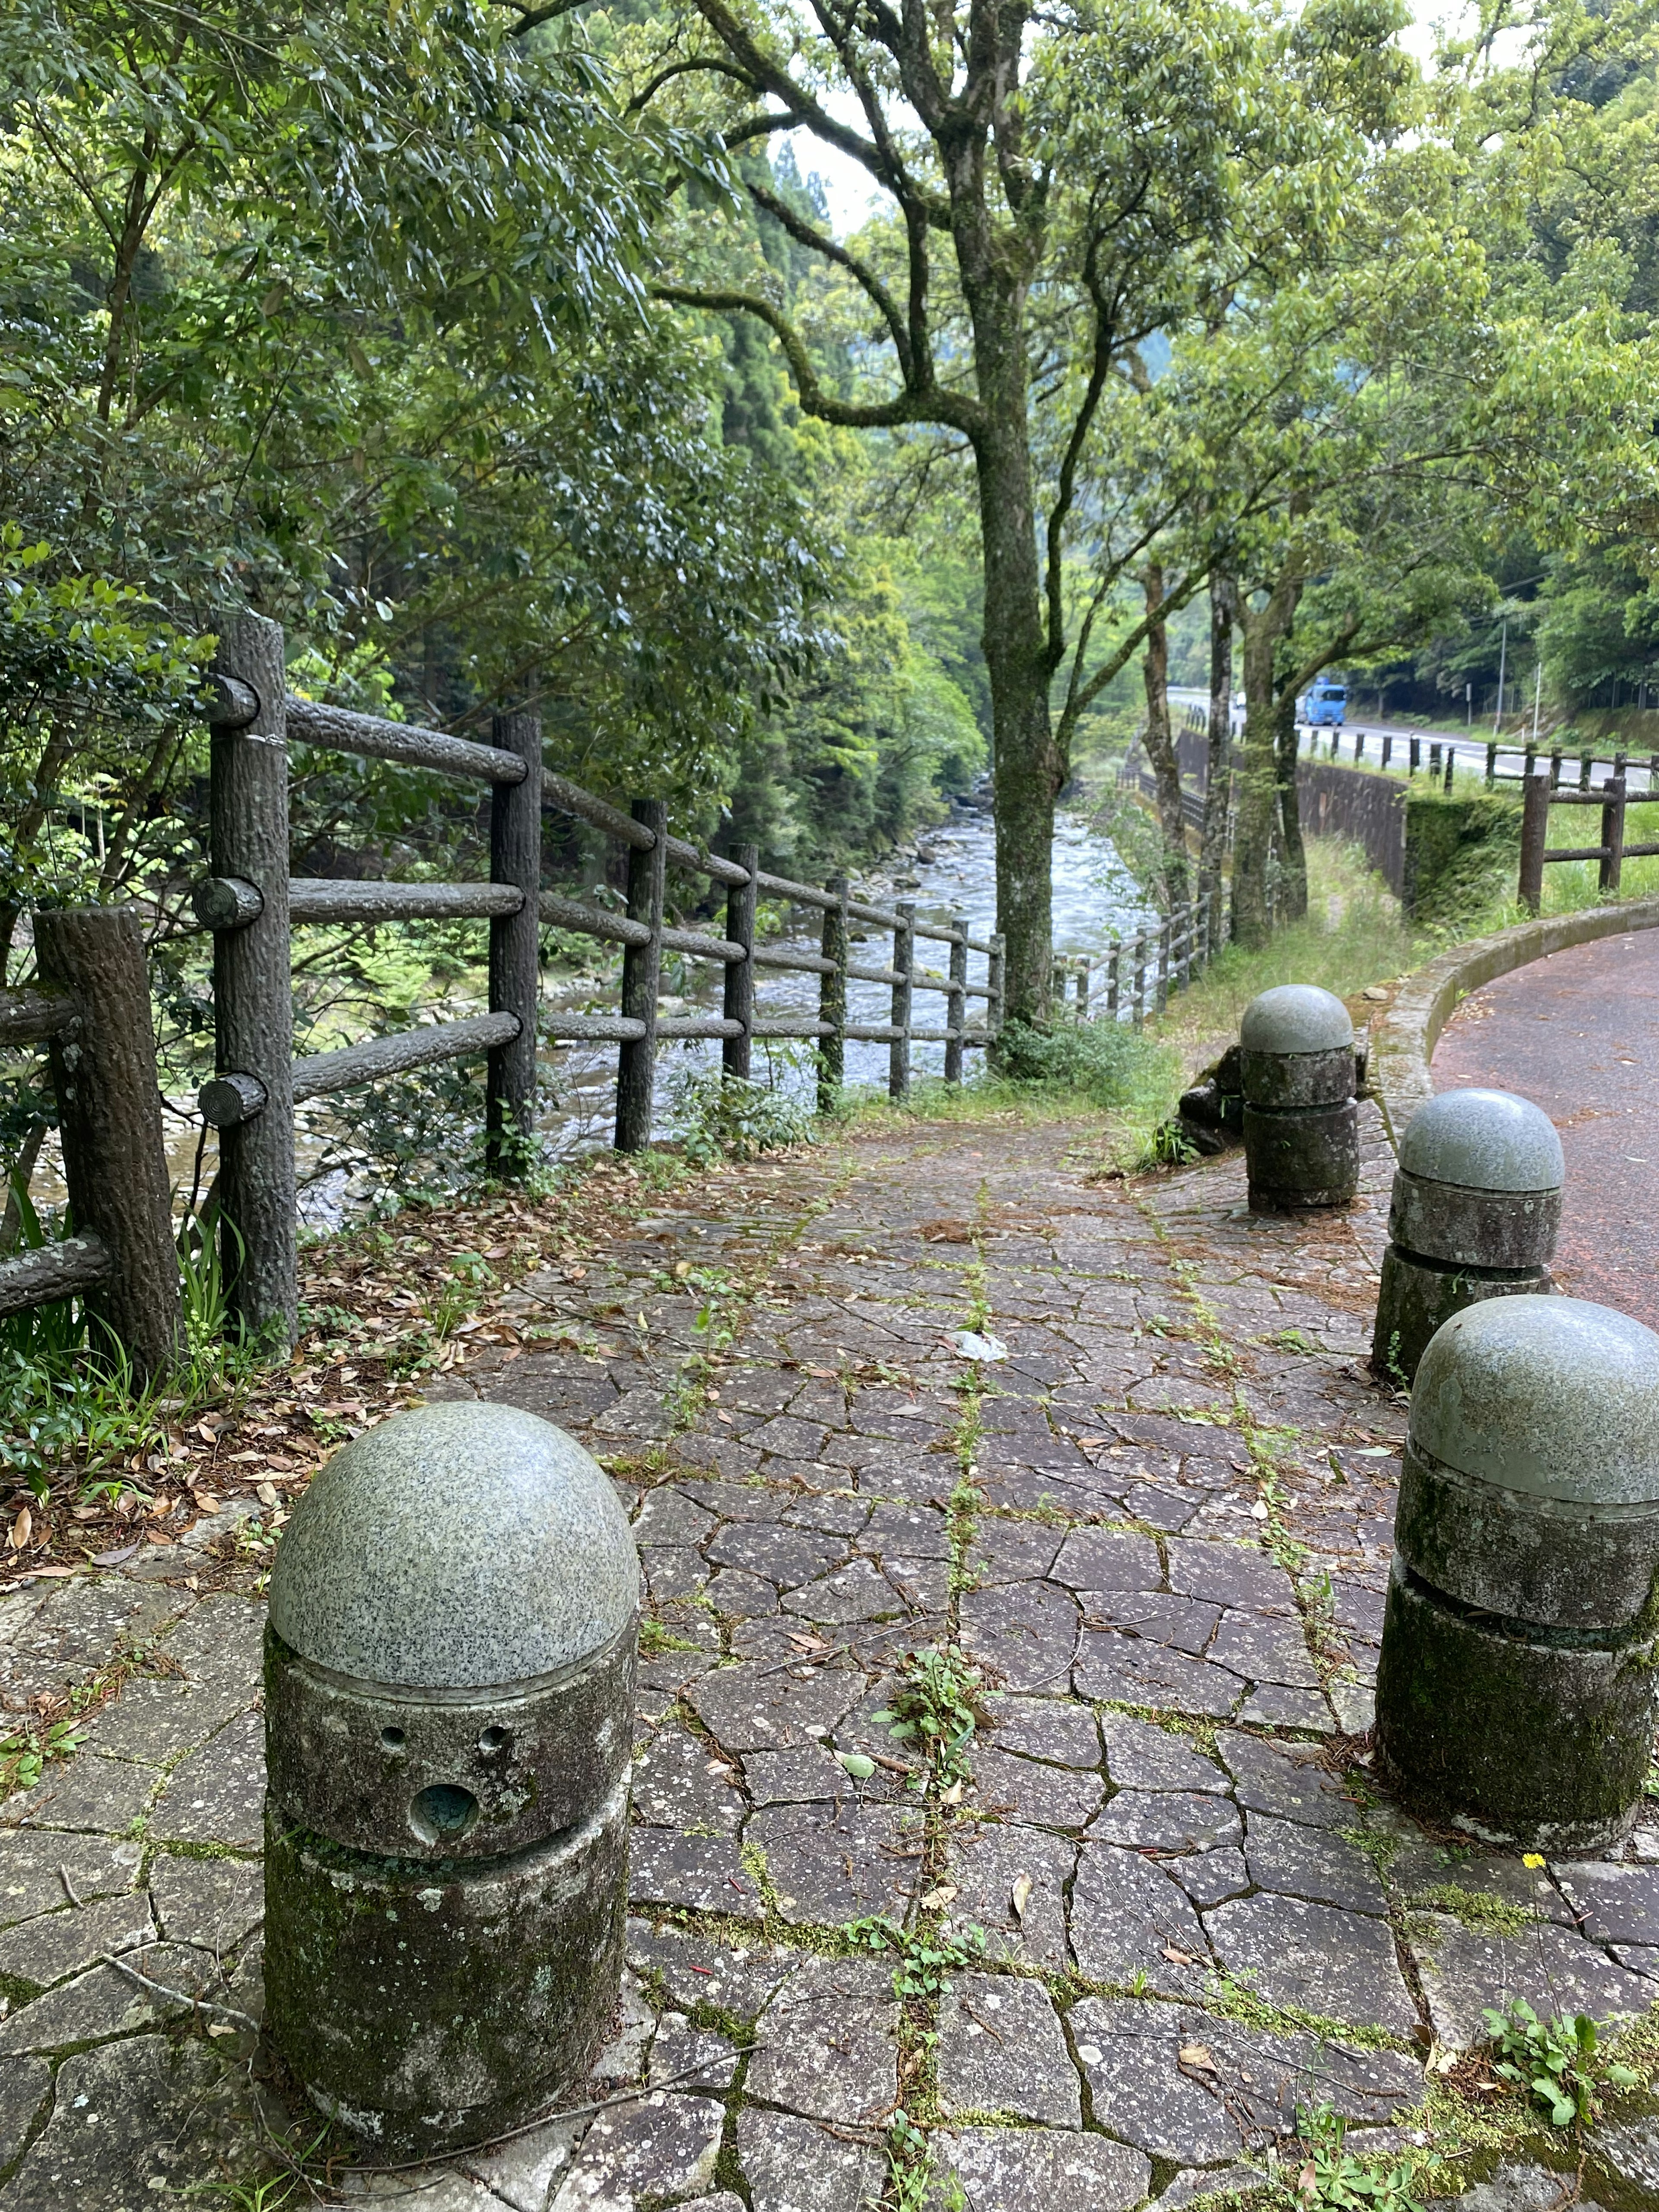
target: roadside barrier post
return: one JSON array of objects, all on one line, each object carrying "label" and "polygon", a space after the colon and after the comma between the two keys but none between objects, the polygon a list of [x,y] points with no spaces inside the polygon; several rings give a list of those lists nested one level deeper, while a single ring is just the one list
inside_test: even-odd
[{"label": "roadside barrier post", "polygon": [[625,950],[621,994],[622,1018],[641,1024],[640,1033],[622,1042],[618,1060],[615,1149],[627,1153],[647,1149],[651,1137],[667,843],[665,802],[660,799],[636,799],[631,810],[633,820],[652,834],[649,848],[630,847],[628,854],[627,919],[645,925],[650,933],[644,943],[630,943]]},{"label": "roadside barrier post", "polygon": [[759,852],[756,844],[744,844],[734,850],[731,858],[747,872],[747,882],[728,885],[726,926],[727,940],[741,947],[743,957],[724,966],[723,1018],[741,1024],[740,1034],[722,1039],[722,1072],[748,1080],[751,1076],[755,994],[753,954],[758,886]]},{"label": "roadside barrier post", "polygon": [[1316,987],[1285,985],[1261,993],[1246,1007],[1241,1024],[1243,1120],[1249,1208],[1259,1212],[1345,1205],[1355,1195],[1359,1169],[1354,1034],[1342,1000]]},{"label": "roadside barrier post", "polygon": [[1625,836],[1626,779],[1622,771],[1603,784],[1604,803],[1601,811],[1601,843],[1603,848],[1599,868],[1599,888],[1605,891],[1616,891],[1620,889]]},{"label": "roadside barrier post", "polygon": [[1413,1386],[1377,1686],[1376,1760],[1382,1776],[1418,1812],[1493,1840],[1553,1853],[1607,1850],[1631,1829],[1649,1768],[1659,1676],[1652,1593],[1659,1567],[1659,1337],[1607,1307],[1560,1297],[1521,1297],[1478,1304],[1449,1320],[1427,1346]]},{"label": "roadside barrier post", "polygon": [[519,1024],[517,1036],[489,1048],[486,1066],[486,1155],[493,1175],[520,1180],[529,1170],[528,1144],[535,1117],[539,981],[539,900],[541,868],[542,731],[538,715],[511,713],[493,717],[491,744],[524,761],[523,780],[490,787],[490,881],[516,887],[523,901],[516,910],[491,915],[489,926],[489,1002],[490,1012],[512,1014]]},{"label": "roadside barrier post", "polygon": [[1560,1141],[1549,1118],[1532,1102],[1498,1090],[1472,1089],[1439,1093],[1415,1113],[1401,1139],[1373,1339],[1370,1365],[1380,1376],[1409,1387],[1434,1333],[1457,1311],[1490,1298],[1551,1291],[1549,1265],[1559,1229],[1565,1168]]},{"label": "roadside barrier post", "polygon": [[607,1477],[581,1447],[553,1425],[516,1408],[467,1402],[435,1404],[382,1422],[342,1448],[315,1477],[283,1535],[272,1573],[265,1651],[265,2024],[280,2059],[315,2105],[382,2149],[417,2155],[485,2140],[575,2091],[608,2030],[618,1994],[623,1952],[639,1572],[631,1533]]},{"label": "roadside barrier post", "polygon": [[1519,875],[1517,896],[1519,905],[1535,916],[1540,910],[1545,855],[1547,841],[1550,793],[1547,775],[1528,773],[1524,782]]}]

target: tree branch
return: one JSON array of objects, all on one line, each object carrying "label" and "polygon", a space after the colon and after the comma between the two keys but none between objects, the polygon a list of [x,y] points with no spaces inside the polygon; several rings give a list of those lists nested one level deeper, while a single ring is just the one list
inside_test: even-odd
[{"label": "tree branch", "polygon": [[898,305],[884,283],[865,262],[811,225],[764,186],[745,180],[753,202],[780,223],[796,240],[847,271],[867,295],[883,315],[897,353],[906,389],[915,389],[915,362],[910,336]]}]

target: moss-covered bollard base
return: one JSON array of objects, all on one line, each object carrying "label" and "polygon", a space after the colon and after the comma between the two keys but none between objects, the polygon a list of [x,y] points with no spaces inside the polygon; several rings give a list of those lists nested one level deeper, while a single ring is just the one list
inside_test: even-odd
[{"label": "moss-covered bollard base", "polygon": [[337,1845],[291,1823],[272,1795],[266,1797],[266,2027],[279,2056],[313,2102],[357,2136],[386,2150],[416,2155],[477,2142],[564,2101],[580,2084],[608,2027],[620,1981],[625,1911],[628,1788],[625,1776],[597,1814],[547,1842],[502,1858],[462,1863],[399,1861]]},{"label": "moss-covered bollard base", "polygon": [[1632,1826],[1648,1764],[1655,1717],[1656,1649],[1652,1641],[1609,1649],[1565,1643],[1483,1616],[1472,1619],[1402,1572],[1397,1560],[1389,1587],[1376,1695],[1376,1760],[1380,1778],[1416,1812],[1496,1843],[1553,1854],[1599,1852],[1620,1841]]},{"label": "moss-covered bollard base", "polygon": [[1295,1110],[1267,1111],[1246,1103],[1243,1118],[1249,1208],[1256,1212],[1291,1211],[1347,1205],[1357,1192],[1360,1169],[1358,1106],[1352,1097],[1337,1104]]},{"label": "moss-covered bollard base", "polygon": [[1391,1243],[1384,1253],[1370,1359],[1372,1369],[1380,1377],[1405,1387],[1411,1383],[1430,1340],[1443,1323],[1466,1307],[1487,1299],[1517,1295],[1547,1295],[1553,1287],[1549,1268],[1542,1266],[1508,1272],[1426,1261]]}]

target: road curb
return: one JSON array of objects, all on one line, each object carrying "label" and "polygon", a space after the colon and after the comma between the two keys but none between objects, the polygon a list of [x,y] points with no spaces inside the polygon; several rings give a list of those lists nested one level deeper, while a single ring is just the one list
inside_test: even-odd
[{"label": "road curb", "polygon": [[1463,999],[1486,984],[1524,965],[1577,945],[1626,933],[1659,927],[1659,896],[1530,921],[1452,948],[1408,977],[1371,1034],[1369,1087],[1379,1103],[1395,1152],[1407,1122],[1434,1091],[1429,1065],[1437,1041],[1452,1012]]}]

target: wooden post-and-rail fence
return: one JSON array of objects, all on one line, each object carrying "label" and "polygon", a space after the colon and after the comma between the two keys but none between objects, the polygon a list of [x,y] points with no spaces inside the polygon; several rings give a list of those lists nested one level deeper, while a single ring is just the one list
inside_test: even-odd
[{"label": "wooden post-and-rail fence", "polygon": [[[725,1071],[747,1079],[754,1039],[805,1039],[817,1048],[820,1108],[840,1089],[847,1039],[889,1042],[891,1095],[907,1094],[914,1042],[944,1042],[947,1080],[961,1080],[963,1048],[988,1043],[1001,1025],[1002,940],[971,939],[962,924],[922,925],[907,904],[893,911],[852,900],[843,880],[819,889],[761,871],[754,847],[716,856],[670,834],[663,800],[638,799],[627,813],[543,768],[539,720],[522,713],[495,717],[489,744],[307,702],[287,694],[281,628],[246,612],[227,620],[216,659],[210,755],[210,875],[195,894],[197,918],[215,933],[216,1075],[199,1094],[204,1117],[220,1131],[223,1261],[232,1311],[253,1330],[291,1340],[297,1316],[295,1103],[449,1059],[485,1054],[489,1157],[498,1174],[521,1172],[535,1109],[537,1037],[617,1044],[616,1146],[629,1152],[650,1143],[657,1045],[665,1039],[720,1039]],[[289,739],[483,781],[490,790],[490,881],[433,884],[289,878],[288,746]],[[488,1012],[296,1059],[293,1048],[290,938],[296,925],[482,917],[489,921]],[[539,887],[543,806],[570,813],[619,842],[627,852],[626,912],[611,915]],[[542,921],[624,947],[617,1013],[542,1016],[538,934]],[[658,1013],[662,954],[668,951],[721,964],[726,979],[720,1014],[664,1018]],[[672,866],[726,888],[726,937],[670,927],[665,921],[666,872]],[[818,951],[755,943],[756,906],[762,893],[818,911],[822,924]],[[756,971],[766,968],[817,974],[820,995],[817,1017],[769,1018],[756,1011]],[[890,986],[891,1020],[877,1025],[847,1020],[848,979]],[[892,931],[892,964],[860,963],[848,957],[851,922]],[[911,1001],[921,991],[945,997],[944,1024],[917,1026]],[[918,939],[949,946],[948,975],[917,965]],[[985,957],[985,981],[969,981],[969,953]],[[970,1023],[968,1000],[985,1001],[983,1021]]]},{"label": "wooden post-and-rail fence", "polygon": [[[1626,778],[1622,772],[1606,778],[1599,790],[1561,788],[1555,771],[1534,770],[1524,777],[1518,888],[1518,903],[1535,915],[1541,907],[1544,866],[1553,862],[1597,860],[1599,889],[1617,893],[1620,887],[1623,861],[1659,855],[1659,842],[1626,843],[1625,835],[1627,796]],[[1550,848],[1547,843],[1550,811],[1553,807],[1594,806],[1601,809],[1600,842],[1595,846]]]}]

